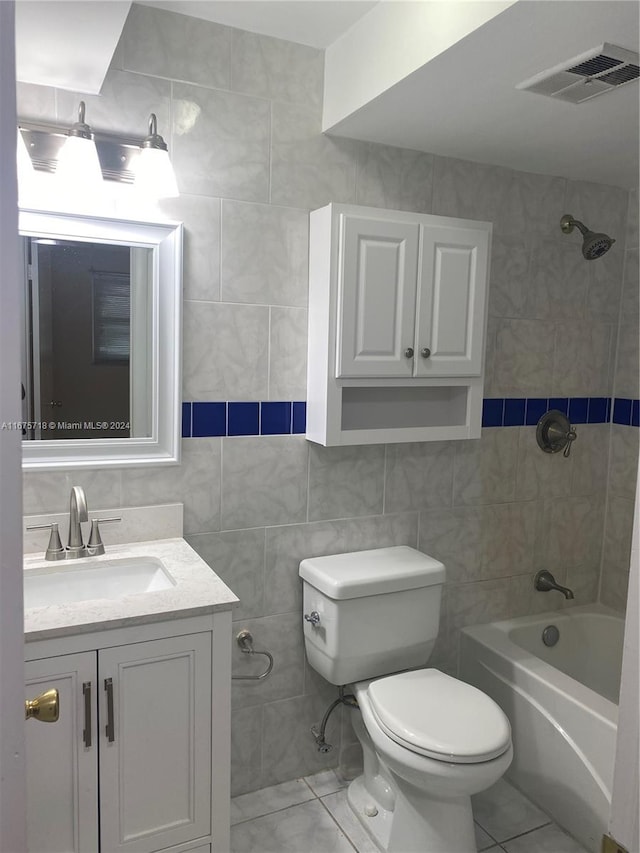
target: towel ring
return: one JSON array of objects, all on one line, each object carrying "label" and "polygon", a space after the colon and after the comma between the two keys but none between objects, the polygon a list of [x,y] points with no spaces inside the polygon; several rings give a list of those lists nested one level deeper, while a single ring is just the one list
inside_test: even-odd
[{"label": "towel ring", "polygon": [[258,675],[232,676],[232,680],[261,680],[267,677],[272,671],[274,664],[274,660],[272,654],[267,651],[255,650],[253,647],[253,637],[249,630],[244,629],[236,635],[236,641],[242,652],[251,655],[255,654],[259,655],[263,655],[267,657],[269,661],[266,670]]}]

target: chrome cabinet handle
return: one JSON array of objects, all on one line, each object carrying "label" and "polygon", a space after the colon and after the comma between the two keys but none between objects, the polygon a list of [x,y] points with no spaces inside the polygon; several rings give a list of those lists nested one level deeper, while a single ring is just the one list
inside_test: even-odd
[{"label": "chrome cabinet handle", "polygon": [[431,350],[427,347],[425,347],[421,349],[420,353],[422,357],[426,359],[430,357],[431,353]]},{"label": "chrome cabinet handle", "polygon": [[113,685],[112,678],[106,678],[104,682],[104,688],[107,694],[107,723],[105,728],[105,732],[108,742],[112,743],[115,739],[114,716]]},{"label": "chrome cabinet handle", "polygon": [[83,682],[84,710],[84,719],[83,740],[85,747],[90,748],[92,743],[91,703],[92,689],[91,682]]},{"label": "chrome cabinet handle", "polygon": [[411,347],[407,347],[404,352],[405,358],[409,359],[413,358],[414,354],[414,349]]},{"label": "chrome cabinet handle", "polygon": [[310,622],[315,628],[320,622],[320,616],[317,611],[313,611],[309,614],[304,614],[304,620]]}]

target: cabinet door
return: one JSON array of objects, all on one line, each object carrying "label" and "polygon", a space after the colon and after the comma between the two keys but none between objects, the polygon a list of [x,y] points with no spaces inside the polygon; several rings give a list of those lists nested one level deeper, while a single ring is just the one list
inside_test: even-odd
[{"label": "cabinet door", "polygon": [[484,342],[485,314],[489,236],[486,231],[464,228],[423,226],[421,274],[419,285],[415,348],[416,352],[416,376],[472,376],[481,374]]},{"label": "cabinet door", "polygon": [[101,853],[124,851],[148,853],[210,834],[211,806],[211,633],[203,633],[100,650],[98,660],[100,691],[100,785]]},{"label": "cabinet door", "polygon": [[341,215],[341,247],[336,372],[337,377],[410,377],[413,372],[412,352],[414,335],[419,225],[412,223],[370,219],[347,215]]},{"label": "cabinet door", "polygon": [[96,652],[86,652],[25,663],[26,697],[30,699],[53,687],[59,691],[59,719],[53,723],[26,720],[27,832],[28,853],[98,853],[98,790],[96,710],[95,694],[96,684]]}]

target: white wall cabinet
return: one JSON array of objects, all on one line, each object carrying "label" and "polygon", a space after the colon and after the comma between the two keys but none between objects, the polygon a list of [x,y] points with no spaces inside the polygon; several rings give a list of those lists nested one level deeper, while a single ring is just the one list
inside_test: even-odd
[{"label": "white wall cabinet", "polygon": [[327,445],[429,440],[476,437],[480,435],[489,256],[491,223],[334,204],[311,213],[310,228],[310,268],[307,439]]},{"label": "white wall cabinet", "polygon": [[[96,649],[26,661],[28,698],[54,686],[60,691],[60,719],[55,723],[27,722],[28,832],[29,853],[153,853],[170,848],[175,853],[189,850],[228,851],[228,802],[219,806],[215,798],[228,792],[228,759],[212,748],[212,738],[228,738],[228,712],[223,705],[218,715],[212,683],[212,630],[163,637],[159,624],[149,634],[149,627],[97,634],[92,638]],[[216,817],[227,824],[217,834],[212,824]],[[59,641],[51,649],[57,652],[66,645]],[[222,682],[219,692],[228,694],[229,686]],[[220,778],[213,784],[213,765]],[[175,635],[179,620],[169,626]],[[135,634],[140,641],[127,643]],[[72,647],[81,640],[70,638]],[[40,642],[40,653],[48,647]]]}]

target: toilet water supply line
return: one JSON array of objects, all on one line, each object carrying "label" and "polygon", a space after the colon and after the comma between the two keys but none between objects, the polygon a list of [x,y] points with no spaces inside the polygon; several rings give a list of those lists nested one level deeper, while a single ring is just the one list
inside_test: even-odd
[{"label": "toilet water supply line", "polygon": [[236,641],[242,652],[251,655],[255,654],[267,656],[269,662],[265,671],[257,675],[236,676],[232,676],[232,680],[261,680],[267,677],[272,671],[274,664],[274,660],[272,654],[267,651],[257,650],[253,648],[253,637],[249,630],[244,629],[236,635]]},{"label": "toilet water supply line", "polygon": [[[359,708],[356,698],[353,694],[345,694],[345,686],[339,686],[338,690],[339,694],[338,698],[332,702],[326,711],[319,726],[312,726],[311,731],[319,752],[327,753],[333,749],[333,745],[327,743],[325,739],[326,727],[330,716],[336,707],[342,704],[354,708]],[[243,629],[236,636],[236,641],[242,652],[251,655],[255,654],[267,656],[269,662],[265,671],[257,675],[232,676],[232,680],[261,680],[267,677],[273,671],[274,661],[271,652],[253,649],[253,637],[248,629]]]},{"label": "toilet water supply line", "polygon": [[316,742],[318,752],[327,753],[333,749],[332,745],[327,743],[325,739],[325,733],[328,720],[332,712],[338,705],[343,704],[349,707],[355,708],[359,707],[355,696],[352,694],[345,695],[344,690],[344,686],[339,686],[338,690],[339,694],[338,698],[330,705],[324,715],[319,727],[314,725],[310,730]]}]

